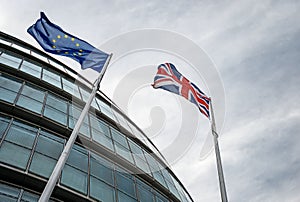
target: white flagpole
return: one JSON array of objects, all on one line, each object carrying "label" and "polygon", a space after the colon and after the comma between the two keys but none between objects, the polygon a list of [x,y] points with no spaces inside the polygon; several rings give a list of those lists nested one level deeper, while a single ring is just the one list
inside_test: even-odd
[{"label": "white flagpole", "polygon": [[110,54],[107,59],[100,74],[96,81],[94,85],[91,93],[80,115],[68,140],[64,149],[61,154],[51,175],[44,189],[42,194],[39,199],[39,202],[48,202],[51,195],[55,187],[60,175],[67,160],[69,156],[71,150],[78,135],[79,130],[90,108],[92,102],[96,94],[96,93],[100,86],[100,83],[106,70],[110,60],[112,56],[112,54]]},{"label": "white flagpole", "polygon": [[211,126],[212,134],[214,138],[214,143],[216,158],[218,174],[219,179],[219,183],[221,195],[222,202],[228,202],[226,190],[225,183],[222,166],[221,159],[218,142],[218,135],[216,131],[216,127],[215,123],[214,114],[212,106],[212,101],[210,101],[211,121]]}]

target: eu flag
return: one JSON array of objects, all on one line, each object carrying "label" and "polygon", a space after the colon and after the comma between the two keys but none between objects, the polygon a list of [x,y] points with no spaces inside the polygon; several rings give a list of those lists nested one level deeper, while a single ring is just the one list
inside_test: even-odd
[{"label": "eu flag", "polygon": [[41,11],[41,18],[37,20],[37,22],[28,28],[27,32],[35,38],[45,51],[55,54],[69,57],[75,60],[81,64],[81,69],[92,68],[100,73],[109,55],[105,53],[94,47],[88,43],[64,31],[58,26],[49,21],[45,14]]}]

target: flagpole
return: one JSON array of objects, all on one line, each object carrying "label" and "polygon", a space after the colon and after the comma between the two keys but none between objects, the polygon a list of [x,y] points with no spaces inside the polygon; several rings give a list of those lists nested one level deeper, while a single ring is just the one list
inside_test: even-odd
[{"label": "flagpole", "polygon": [[216,157],[217,169],[218,173],[220,190],[222,202],[228,202],[226,190],[224,177],[222,165],[220,153],[218,141],[218,135],[216,131],[216,127],[215,122],[213,109],[212,105],[212,101],[210,101],[211,117],[211,126],[212,134],[214,138],[214,144]]},{"label": "flagpole", "polygon": [[54,189],[62,171],[65,164],[69,156],[71,150],[78,135],[79,130],[90,108],[92,102],[100,86],[100,83],[107,68],[110,60],[112,56],[112,54],[110,54],[107,59],[104,65],[102,70],[99,75],[94,85],[91,93],[81,113],[67,142],[65,147],[61,154],[45,187],[39,199],[39,202],[48,202],[51,195]]}]

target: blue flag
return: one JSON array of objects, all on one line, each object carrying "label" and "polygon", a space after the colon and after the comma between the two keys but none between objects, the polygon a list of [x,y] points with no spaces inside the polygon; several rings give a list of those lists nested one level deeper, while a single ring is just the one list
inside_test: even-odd
[{"label": "blue flag", "polygon": [[105,53],[94,47],[88,43],[64,31],[58,26],[49,21],[45,14],[41,11],[41,18],[37,20],[37,22],[28,28],[27,32],[32,35],[45,51],[55,54],[69,57],[75,60],[81,64],[81,69],[92,68],[100,73],[109,55]]}]

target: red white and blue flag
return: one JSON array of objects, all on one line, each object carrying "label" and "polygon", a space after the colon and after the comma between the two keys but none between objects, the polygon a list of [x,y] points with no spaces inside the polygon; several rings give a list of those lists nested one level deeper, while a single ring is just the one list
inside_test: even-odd
[{"label": "red white and blue flag", "polygon": [[173,64],[169,63],[165,63],[158,66],[158,70],[157,73],[154,78],[154,84],[152,84],[153,88],[158,89],[156,88],[160,88],[174,93],[182,96],[197,106],[202,114],[209,118],[210,117],[209,110],[209,106],[210,98],[205,95],[196,85],[191,82],[186,78],[179,72],[178,71]]}]

